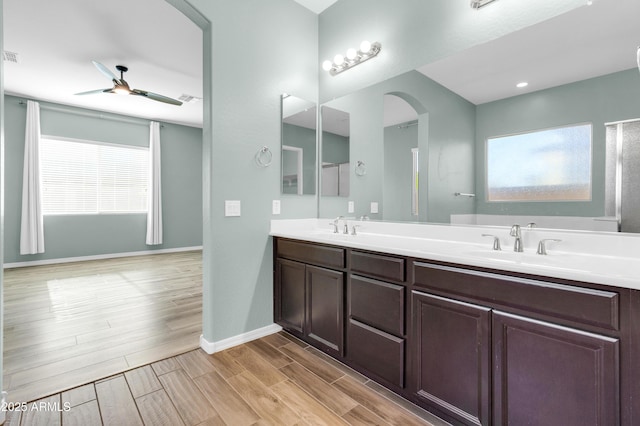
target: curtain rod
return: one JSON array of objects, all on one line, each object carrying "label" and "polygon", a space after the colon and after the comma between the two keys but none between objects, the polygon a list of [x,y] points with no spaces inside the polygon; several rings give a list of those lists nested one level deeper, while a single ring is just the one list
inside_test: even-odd
[{"label": "curtain rod", "polygon": [[[49,105],[44,105],[40,104],[40,108],[53,111],[66,113],[84,116],[92,118],[96,118],[109,120],[122,122],[124,123],[142,125],[148,125],[153,120],[126,118],[108,115],[104,115],[96,112],[95,113],[86,111],[79,111],[68,108]],[[18,103],[21,105],[25,105],[27,104],[26,100],[21,99]],[[165,127],[162,123],[160,127]]]}]

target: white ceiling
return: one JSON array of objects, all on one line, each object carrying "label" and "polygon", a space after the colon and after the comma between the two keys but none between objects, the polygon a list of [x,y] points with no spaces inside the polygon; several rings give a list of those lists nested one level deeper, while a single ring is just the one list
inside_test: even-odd
[{"label": "white ceiling", "polygon": [[202,102],[176,106],[154,101],[138,96],[125,96],[106,94],[75,96],[74,93],[112,87],[112,83],[93,66],[92,59],[100,62],[117,74],[115,67],[118,63],[130,68],[124,77],[131,87],[177,98],[184,94],[203,97],[202,72],[202,31],[164,0],[120,0],[98,1],[74,0],[4,0],[4,50],[18,53],[19,64],[4,61],[5,75],[5,92],[12,95],[139,117],[200,127],[202,123]]},{"label": "white ceiling", "polygon": [[[129,66],[129,72],[124,76],[132,87],[176,98],[184,94],[202,97],[202,35],[201,30],[164,0],[111,0],[107,2],[79,0],[4,0],[4,50],[18,53],[19,64],[5,61],[5,93],[23,97],[193,126],[202,127],[202,102],[175,106],[138,97],[103,94],[76,97],[73,93],[111,87],[111,82],[94,68],[90,60],[99,61],[114,71],[117,64]],[[476,104],[490,101],[635,67],[636,46],[640,44],[640,28],[635,22],[640,15],[640,0],[594,0],[593,5],[582,7],[558,17],[422,67],[419,71]],[[295,0],[319,14],[337,0]],[[530,81],[528,88],[517,90],[514,85],[521,80]]]},{"label": "white ceiling", "polygon": [[[640,0],[594,0],[592,6],[588,6],[586,5],[565,14],[419,68],[422,73],[475,104],[479,104],[586,79],[636,67],[636,51],[640,41]],[[530,83],[525,89],[516,89],[516,83],[526,81]],[[483,13],[483,8],[476,13]]]}]

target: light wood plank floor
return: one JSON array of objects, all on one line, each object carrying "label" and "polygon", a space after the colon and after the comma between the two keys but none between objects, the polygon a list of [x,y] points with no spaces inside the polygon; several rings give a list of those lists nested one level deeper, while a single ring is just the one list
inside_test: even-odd
[{"label": "light wood plank floor", "polygon": [[29,401],[197,348],[202,330],[202,256],[200,251],[177,253],[10,269],[4,271],[4,386],[10,401]]},{"label": "light wood plank floor", "polygon": [[6,425],[82,425],[86,426],[101,425],[327,425],[445,425],[442,421],[391,394],[383,388],[311,347],[285,333],[279,333],[211,355],[198,349],[56,394],[27,405],[27,410],[10,412]]}]

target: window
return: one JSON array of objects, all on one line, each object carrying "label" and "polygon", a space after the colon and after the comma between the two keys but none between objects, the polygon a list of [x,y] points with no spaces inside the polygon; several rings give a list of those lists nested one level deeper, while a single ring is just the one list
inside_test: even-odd
[{"label": "window", "polygon": [[487,151],[487,201],[591,201],[591,162],[592,128],[591,124],[581,124],[514,135],[489,138],[486,145]]},{"label": "window", "polygon": [[108,144],[90,141],[83,141],[43,136],[40,145],[41,174],[43,214],[83,214],[146,212],[147,206],[148,148]]}]

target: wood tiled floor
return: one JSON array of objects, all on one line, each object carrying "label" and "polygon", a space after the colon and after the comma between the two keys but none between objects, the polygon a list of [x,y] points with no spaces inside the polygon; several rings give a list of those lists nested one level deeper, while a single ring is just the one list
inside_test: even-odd
[{"label": "wood tiled floor", "polygon": [[211,355],[199,349],[134,369],[54,395],[27,405],[27,411],[10,412],[6,425],[81,425],[85,426],[100,425],[315,425],[440,425],[445,424],[416,407],[394,396],[380,386],[285,333],[279,333]]},{"label": "wood tiled floor", "polygon": [[38,398],[197,348],[202,330],[202,256],[200,251],[186,252],[10,269],[4,271],[4,387],[10,401],[30,401]]}]

